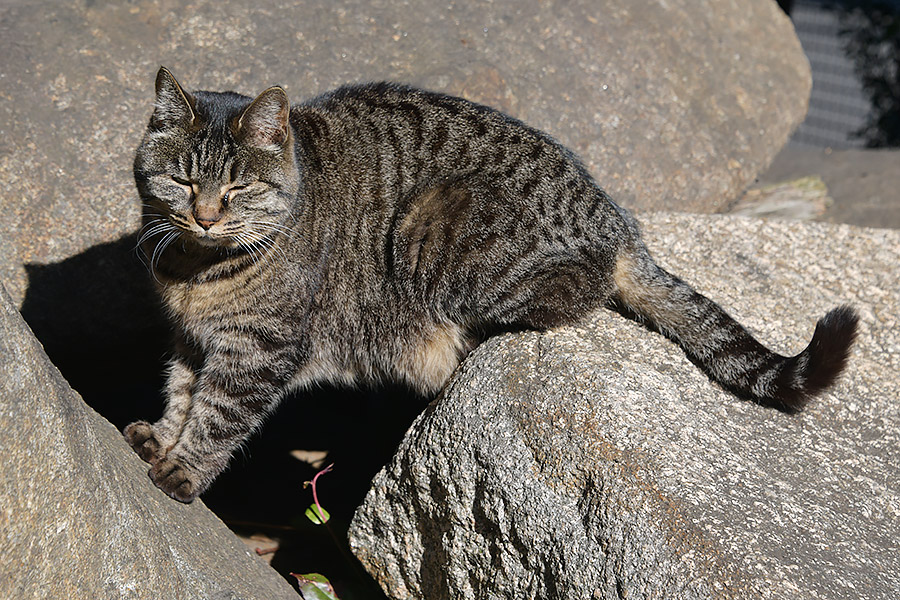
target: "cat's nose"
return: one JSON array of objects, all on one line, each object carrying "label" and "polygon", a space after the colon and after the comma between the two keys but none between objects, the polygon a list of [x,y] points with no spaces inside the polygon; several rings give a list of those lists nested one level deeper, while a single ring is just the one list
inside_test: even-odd
[{"label": "cat's nose", "polygon": [[193,215],[196,222],[199,226],[205,230],[208,230],[223,217],[220,211],[201,210],[195,210]]},{"label": "cat's nose", "polygon": [[217,220],[196,219],[196,222],[205,230],[209,230],[211,226],[217,222],[219,220]]}]

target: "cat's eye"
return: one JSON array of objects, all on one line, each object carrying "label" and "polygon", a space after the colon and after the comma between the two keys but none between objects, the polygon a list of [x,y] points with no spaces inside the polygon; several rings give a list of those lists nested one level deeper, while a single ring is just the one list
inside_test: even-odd
[{"label": "cat's eye", "polygon": [[183,186],[192,187],[192,183],[189,181],[178,176],[174,175],[170,175],[171,179],[176,183]]},{"label": "cat's eye", "polygon": [[249,186],[246,185],[234,185],[224,192],[221,200],[223,208],[227,208],[230,201],[232,197],[235,192],[240,192],[244,190]]}]

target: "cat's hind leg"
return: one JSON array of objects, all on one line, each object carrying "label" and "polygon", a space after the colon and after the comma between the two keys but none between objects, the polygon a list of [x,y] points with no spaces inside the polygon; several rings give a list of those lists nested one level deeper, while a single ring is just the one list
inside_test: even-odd
[{"label": "cat's hind leg", "polygon": [[604,264],[603,252],[587,248],[582,251],[569,249],[538,253],[519,258],[485,295],[485,299],[479,298],[480,309],[475,321],[483,324],[489,329],[526,329],[543,330],[576,322],[605,305],[614,288],[608,271]]},{"label": "cat's hind leg", "polygon": [[475,341],[462,326],[450,323],[424,325],[417,334],[411,335],[408,343],[403,344],[404,350],[398,354],[394,366],[396,374],[420,392],[429,395],[437,393],[444,386],[459,364],[475,345]]},{"label": "cat's hind leg", "polygon": [[536,193],[522,199],[520,190],[510,189],[485,176],[474,176],[445,182],[412,195],[399,216],[391,247],[391,263],[396,277],[412,298],[423,298],[473,331],[514,328],[543,329],[574,322],[605,304],[614,289],[611,273],[624,222],[607,204],[608,199],[593,188],[582,204],[598,207],[594,216],[585,216],[585,224],[580,223],[577,211],[566,211],[566,201]]},{"label": "cat's hind leg", "polygon": [[510,313],[514,323],[540,330],[576,322],[598,308],[603,306],[613,290],[608,273],[602,268],[597,268],[597,259],[566,254],[561,257],[550,257],[536,264],[528,277],[519,282],[507,292],[506,298],[518,304]]}]

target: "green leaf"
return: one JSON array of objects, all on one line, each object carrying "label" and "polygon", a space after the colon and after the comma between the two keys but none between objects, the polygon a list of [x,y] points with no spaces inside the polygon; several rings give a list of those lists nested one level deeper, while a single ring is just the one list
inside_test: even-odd
[{"label": "green leaf", "polygon": [[320,525],[326,523],[330,518],[330,514],[325,509],[321,509],[313,503],[305,512],[306,517],[316,525]]},{"label": "green leaf", "polygon": [[290,573],[298,580],[300,593],[304,600],[339,600],[333,588],[328,579],[318,573],[304,574]]}]

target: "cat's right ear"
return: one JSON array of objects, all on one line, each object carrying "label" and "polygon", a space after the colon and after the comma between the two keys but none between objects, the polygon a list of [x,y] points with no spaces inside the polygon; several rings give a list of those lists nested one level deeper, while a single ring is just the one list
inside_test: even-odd
[{"label": "cat's right ear", "polygon": [[275,86],[264,91],[245,109],[236,122],[236,132],[239,140],[253,147],[269,150],[279,150],[289,141],[289,123],[290,105],[285,91],[280,87]]},{"label": "cat's right ear", "polygon": [[188,129],[196,125],[198,120],[195,101],[193,97],[183,89],[168,69],[161,67],[157,73],[155,86],[156,92],[155,110],[151,118],[151,127],[158,129],[166,129],[177,127]]}]

